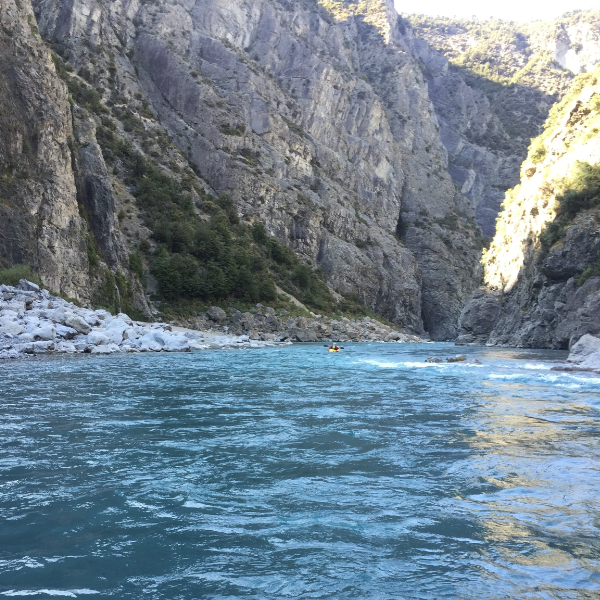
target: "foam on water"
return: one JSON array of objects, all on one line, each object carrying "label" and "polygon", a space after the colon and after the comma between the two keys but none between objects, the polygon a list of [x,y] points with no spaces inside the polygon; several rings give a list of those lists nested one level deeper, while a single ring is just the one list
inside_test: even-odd
[{"label": "foam on water", "polygon": [[600,378],[583,373],[548,372],[566,353],[461,347],[466,357],[484,363],[425,363],[429,356],[447,357],[458,353],[452,345],[350,344],[332,360],[319,344],[244,353],[210,352],[196,354],[40,359],[3,365],[0,458],[0,595],[73,598],[94,595],[121,600],[263,599],[466,600],[544,600],[548,598],[580,600],[600,596],[600,561],[595,544],[600,513],[600,450],[596,441],[600,422]]},{"label": "foam on water", "polygon": [[0,592],[1,595],[14,597],[33,596],[39,596],[61,597],[76,598],[80,596],[100,594],[99,591],[87,589],[66,590],[52,589],[40,589],[38,590],[11,590]]}]

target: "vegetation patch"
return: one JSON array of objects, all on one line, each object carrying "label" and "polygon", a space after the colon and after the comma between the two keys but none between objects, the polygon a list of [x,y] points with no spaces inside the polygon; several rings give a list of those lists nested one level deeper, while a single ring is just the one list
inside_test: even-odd
[{"label": "vegetation patch", "polygon": [[66,83],[73,102],[78,104],[92,112],[98,115],[107,114],[108,110],[102,102],[102,96],[98,91],[80,79],[71,75],[73,71],[71,66],[63,63],[56,53],[51,54],[57,73]]},{"label": "vegetation patch", "polygon": [[0,285],[17,286],[22,278],[41,286],[42,284],[37,272],[36,274],[31,267],[27,265],[16,265],[8,269],[0,269]]},{"label": "vegetation patch", "polygon": [[547,250],[562,238],[566,230],[580,212],[600,206],[600,165],[591,165],[587,163],[577,162],[571,176],[565,183],[566,192],[557,197],[558,206],[555,219],[547,224],[544,230],[539,237],[543,249]]},{"label": "vegetation patch", "polygon": [[[109,128],[101,126],[98,131],[98,138],[106,161],[110,164],[120,162],[127,171],[125,182],[131,189],[146,225],[151,231],[158,248],[148,256],[151,274],[158,280],[161,309],[176,311],[178,306],[208,303],[241,302],[251,304],[262,302],[272,303],[277,300],[276,284],[308,306],[321,312],[333,312],[337,305],[326,284],[324,274],[301,262],[294,252],[274,238],[267,236],[264,224],[256,222],[251,226],[240,223],[233,199],[227,193],[217,197],[206,195],[189,175],[176,179],[139,154],[130,143],[121,141]],[[131,271],[139,275],[143,273],[141,257],[133,253],[130,257]],[[114,304],[108,280],[102,287],[104,304]],[[193,195],[200,195],[200,212],[194,206]]]},{"label": "vegetation patch", "polygon": [[598,257],[596,261],[585,269],[578,279],[578,285],[580,286],[584,284],[588,279],[594,276],[600,276],[600,252],[598,252]]}]

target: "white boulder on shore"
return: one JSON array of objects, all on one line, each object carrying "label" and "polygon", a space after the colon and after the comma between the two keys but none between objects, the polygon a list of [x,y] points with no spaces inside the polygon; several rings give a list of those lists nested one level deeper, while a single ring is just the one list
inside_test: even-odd
[{"label": "white boulder on shore", "polygon": [[586,333],[578,342],[572,346],[567,362],[576,364],[581,370],[600,371],[600,338]]},{"label": "white boulder on shore", "polygon": [[287,345],[291,342],[258,341],[252,340],[246,335],[217,335],[179,328],[175,332],[170,325],[159,323],[148,323],[136,322],[125,314],[114,316],[104,310],[91,310],[79,307],[60,298],[51,296],[49,292],[26,280],[21,280],[18,287],[0,285],[0,359],[15,358],[36,354],[62,353],[67,354],[86,353],[107,355],[118,353],[145,352],[188,352],[192,350],[202,350],[226,348],[256,348]]}]

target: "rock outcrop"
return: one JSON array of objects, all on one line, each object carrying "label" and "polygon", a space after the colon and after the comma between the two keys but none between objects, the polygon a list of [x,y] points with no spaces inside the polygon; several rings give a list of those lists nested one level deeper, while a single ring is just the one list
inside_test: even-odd
[{"label": "rock outcrop", "polygon": [[575,343],[571,349],[569,356],[567,360],[568,365],[555,366],[552,370],[559,371],[568,371],[566,372],[578,371],[600,373],[600,337],[593,336],[589,334],[585,334],[579,341]]},{"label": "rock outcrop", "polygon": [[[353,296],[383,316],[417,333],[425,329],[437,340],[456,336],[458,314],[478,278],[479,230],[474,220],[476,206],[456,188],[448,171],[448,154],[440,140],[438,122],[410,33],[403,28],[390,0],[365,4],[349,2],[340,3],[220,1],[98,4],[92,0],[33,0],[40,32],[81,78],[93,86],[117,121],[117,136],[176,174],[190,164],[199,178],[197,186],[213,194],[230,193],[244,222],[263,221],[269,233],[295,250],[307,262],[324,270],[329,285],[338,293]],[[111,268],[127,269],[120,256],[127,244],[118,238],[121,230],[132,248],[139,226],[126,233],[113,216],[127,200],[127,182],[117,166],[106,171],[93,145],[90,126],[76,128],[88,148],[75,154],[82,172],[77,179],[81,204],[85,207],[94,236]],[[98,127],[104,127],[101,109],[93,118]],[[182,153],[166,152],[165,139]]]},{"label": "rock outcrop", "polygon": [[71,151],[74,136],[66,86],[56,75],[49,51],[41,40],[30,3],[0,0],[0,268],[19,263],[30,264],[41,276],[44,283],[57,292],[84,302],[90,301],[91,291],[88,258],[86,252],[87,225],[79,212]]},{"label": "rock outcrop", "polygon": [[[482,327],[489,332],[488,345],[547,348],[569,348],[584,335],[600,333],[600,207],[599,203],[600,139],[598,132],[600,128],[600,69],[579,77],[571,94],[553,110],[543,135],[533,142],[528,159],[522,167],[522,184],[507,194],[496,235],[485,257],[485,280],[488,291],[501,299],[501,309],[482,316]],[[476,314],[481,303],[494,303],[493,297],[478,291],[463,313],[462,326],[464,336],[468,337],[472,325],[469,315]]]},{"label": "rock outcrop", "polygon": [[233,308],[228,313],[217,307],[212,307],[204,315],[176,323],[184,327],[202,331],[214,331],[222,333],[248,336],[251,340],[305,342],[403,342],[421,343],[423,339],[409,333],[399,331],[393,327],[366,316],[361,319],[335,318],[320,315],[304,316],[292,316],[286,310],[277,312],[272,308],[260,304],[246,313]]},{"label": "rock outcrop", "polygon": [[[500,211],[505,192],[518,184],[520,166],[526,157],[530,139],[539,134],[552,106],[568,92],[575,75],[591,71],[600,61],[600,10],[570,12],[555,20],[520,23],[497,20],[471,20],[419,15],[405,15],[414,28],[416,50],[429,83],[430,95],[440,122],[442,142],[449,153],[450,169],[454,182],[477,205],[477,220],[487,238],[494,237],[496,226],[495,219]],[[440,52],[447,60],[440,60]]]},{"label": "rock outcrop", "polygon": [[490,292],[487,288],[483,287],[473,294],[464,308],[460,316],[459,322],[461,330],[460,334],[456,340],[456,345],[484,345],[487,341],[501,310],[501,306],[499,294]]}]

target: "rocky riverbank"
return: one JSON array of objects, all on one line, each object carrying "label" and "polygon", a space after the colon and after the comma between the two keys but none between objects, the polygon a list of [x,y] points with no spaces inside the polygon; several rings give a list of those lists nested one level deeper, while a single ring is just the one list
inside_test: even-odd
[{"label": "rocky riverbank", "polygon": [[73,354],[78,353],[105,354],[137,352],[181,352],[225,348],[257,348],[303,342],[334,341],[338,342],[357,341],[416,342],[423,340],[415,336],[402,333],[367,317],[361,321],[335,320],[320,316],[313,318],[295,318],[283,313],[276,315],[274,309],[259,305],[251,312],[232,311],[229,315],[219,307],[213,307],[204,315],[183,323],[146,323],[135,321],[123,313],[115,316],[106,311],[81,308],[70,302],[54,296],[30,282],[22,280],[18,287],[0,286],[0,359],[19,358],[28,355],[59,353]]},{"label": "rocky riverbank", "polygon": [[551,370],[560,371],[576,371],[591,372],[600,374],[600,338],[586,333],[572,348],[566,362],[570,364],[555,367]]},{"label": "rocky riverbank", "polygon": [[217,307],[212,307],[203,315],[190,320],[173,323],[193,330],[214,332],[227,335],[247,335],[250,340],[269,342],[419,342],[425,341],[417,336],[401,332],[387,325],[369,317],[354,320],[348,318],[334,319],[326,316],[316,315],[309,317],[294,317],[284,310],[278,313],[272,308],[258,304],[251,311],[242,312],[232,308],[229,312]]}]

